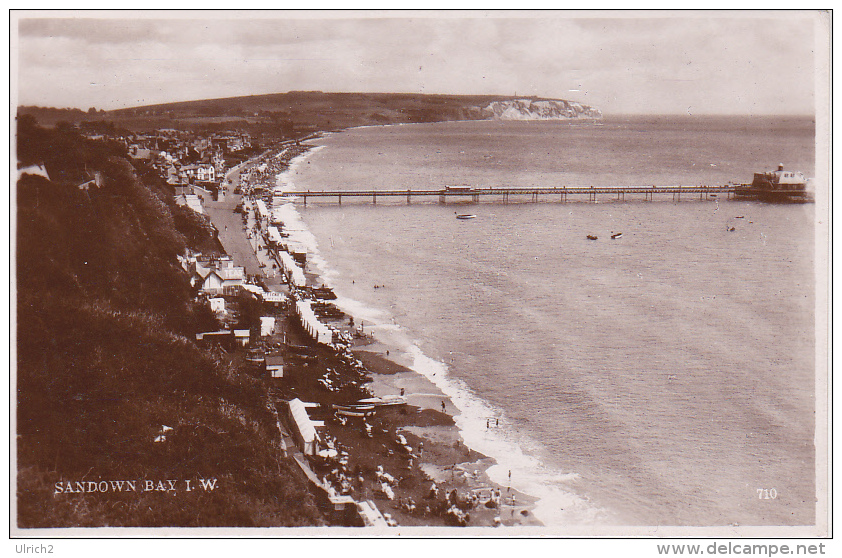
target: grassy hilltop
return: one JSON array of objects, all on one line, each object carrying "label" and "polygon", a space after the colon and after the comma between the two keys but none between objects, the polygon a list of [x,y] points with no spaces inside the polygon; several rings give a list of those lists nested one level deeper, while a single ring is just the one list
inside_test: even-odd
[{"label": "grassy hilltop", "polygon": [[[17,289],[17,519],[19,527],[128,526],[238,526],[317,525],[323,522],[300,471],[279,455],[280,438],[259,380],[230,367],[212,353],[195,346],[194,333],[218,327],[209,307],[195,303],[188,279],[175,257],[189,247],[211,250],[216,245],[206,221],[188,209],[176,206],[159,180],[132,167],[120,145],[83,140],[69,125],[46,130],[24,116],[18,126],[18,158],[23,165],[44,162],[52,180],[25,174],[17,183],[16,285]],[[178,492],[56,493],[66,483],[134,480],[140,487],[147,480],[157,481],[177,479]],[[95,171],[102,173],[102,187],[86,190],[76,187]],[[201,480],[217,479],[214,491],[196,490]],[[171,427],[165,443],[154,443],[164,425]],[[185,480],[191,480],[195,490],[185,491]]]},{"label": "grassy hilltop", "polygon": [[[306,134],[316,130],[330,131],[354,126],[483,119],[489,116],[482,110],[492,102],[522,99],[527,97],[483,95],[429,95],[405,93],[351,93],[295,92],[170,103],[107,111],[68,109],[50,109],[35,107],[21,107],[21,113],[34,115],[41,122],[51,124],[61,120],[77,123],[85,121],[100,122],[112,122],[115,126],[132,130],[142,130],[168,128],[208,131],[231,129],[289,137]],[[528,99],[539,100],[536,96]]]}]

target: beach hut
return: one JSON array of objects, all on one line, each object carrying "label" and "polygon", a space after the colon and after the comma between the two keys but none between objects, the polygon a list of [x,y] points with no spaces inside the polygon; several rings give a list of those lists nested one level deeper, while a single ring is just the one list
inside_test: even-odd
[{"label": "beach hut", "polygon": [[270,244],[276,247],[282,244],[283,240],[277,227],[270,225],[267,230],[268,238]]},{"label": "beach hut", "polygon": [[284,360],[282,356],[278,355],[265,356],[265,363],[267,374],[270,378],[283,378],[284,370]]},{"label": "beach hut", "polygon": [[260,318],[261,322],[261,336],[263,337],[271,335],[274,333],[276,318],[271,316],[264,316]]},{"label": "beach hut", "polygon": [[288,409],[293,429],[293,437],[302,452],[306,455],[315,455],[318,451],[319,439],[315,425],[308,415],[305,404],[300,399],[296,398],[287,402]]},{"label": "beach hut", "polygon": [[333,339],[333,331],[326,325],[320,322],[313,311],[310,301],[302,300],[296,301],[296,312],[300,320],[302,326],[311,338],[319,343],[328,344],[332,343]]},{"label": "beach hut", "polygon": [[250,338],[250,329],[234,329],[234,336],[236,344],[241,347],[245,347],[249,344]]},{"label": "beach hut", "polygon": [[306,286],[306,278],[303,271],[288,252],[283,251],[279,251],[278,255],[281,261],[282,269],[288,280],[293,285],[300,288]]},{"label": "beach hut", "polygon": [[220,298],[209,298],[208,301],[211,309],[214,313],[223,314],[226,312],[226,306],[224,298],[218,297]]}]

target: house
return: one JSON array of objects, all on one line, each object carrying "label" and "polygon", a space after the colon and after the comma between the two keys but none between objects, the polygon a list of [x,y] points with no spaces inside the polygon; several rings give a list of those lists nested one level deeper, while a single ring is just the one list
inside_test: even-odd
[{"label": "house", "polygon": [[245,347],[249,345],[250,339],[250,329],[235,329],[233,331],[236,344],[241,347]]},{"label": "house", "polygon": [[191,285],[194,286],[199,285],[201,291],[212,294],[219,294],[223,292],[223,287],[224,281],[215,268],[204,268],[197,265],[196,273],[191,280]]},{"label": "house", "polygon": [[206,265],[200,262],[195,262],[195,267],[194,274],[191,280],[191,286],[195,286],[199,285],[202,291],[211,294],[238,294],[242,286],[245,282],[245,272],[243,267],[233,265],[233,261],[229,259],[222,259],[213,264]]},{"label": "house", "polygon": [[182,180],[187,180],[189,181],[196,178],[198,167],[198,165],[192,164],[182,166],[179,170],[179,175]]},{"label": "house", "polygon": [[269,378],[283,378],[284,374],[284,360],[282,356],[278,355],[266,356],[265,361],[266,371]]},{"label": "house", "polygon": [[274,307],[281,307],[285,305],[287,301],[287,296],[283,293],[276,292],[270,291],[263,291],[261,294],[262,300],[264,303],[270,305]]},{"label": "house", "polygon": [[133,145],[129,147],[129,156],[135,159],[143,159],[148,160],[152,158],[153,154],[152,150],[137,145]]},{"label": "house", "polygon": [[197,181],[204,182],[211,182],[215,181],[215,167],[211,164],[201,164],[199,165],[195,165],[195,176]]}]

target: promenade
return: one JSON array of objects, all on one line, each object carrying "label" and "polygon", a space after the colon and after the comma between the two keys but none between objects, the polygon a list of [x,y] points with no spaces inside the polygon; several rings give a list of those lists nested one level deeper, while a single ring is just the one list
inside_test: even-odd
[{"label": "promenade", "polygon": [[240,181],[240,171],[251,163],[246,161],[241,167],[236,167],[227,173],[223,185],[225,194],[223,201],[214,201],[205,197],[203,204],[205,211],[218,231],[218,237],[225,251],[232,259],[235,265],[244,267],[246,275],[262,276],[267,287],[281,284],[281,278],[273,267],[273,262],[265,248],[256,250],[251,242],[257,242],[255,238],[249,239],[243,225],[242,215],[233,211],[242,200],[242,195],[232,193]]}]

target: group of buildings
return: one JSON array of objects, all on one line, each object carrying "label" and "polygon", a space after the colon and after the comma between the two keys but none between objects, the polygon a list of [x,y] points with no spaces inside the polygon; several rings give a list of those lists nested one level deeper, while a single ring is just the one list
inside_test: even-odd
[{"label": "group of buildings", "polygon": [[138,134],[123,138],[131,159],[148,161],[150,165],[158,171],[163,179],[176,190],[176,195],[192,194],[195,186],[210,192],[216,196],[224,179],[226,169],[243,160],[245,156],[240,154],[252,148],[253,140],[248,133],[218,133],[205,136],[187,132],[169,129],[165,129],[143,134]]}]

